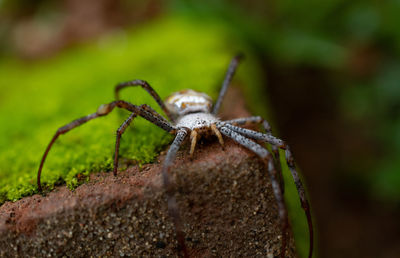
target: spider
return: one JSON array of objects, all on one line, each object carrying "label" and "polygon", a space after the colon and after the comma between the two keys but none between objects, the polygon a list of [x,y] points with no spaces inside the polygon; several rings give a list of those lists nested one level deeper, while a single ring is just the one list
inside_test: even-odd
[{"label": "spider", "polygon": [[[196,144],[200,136],[213,134],[218,138],[220,145],[224,145],[224,136],[232,139],[237,143],[255,153],[264,163],[271,181],[274,195],[278,205],[282,236],[280,257],[284,257],[286,248],[288,225],[288,215],[283,196],[284,192],[282,175],[279,156],[279,149],[285,150],[285,158],[296,186],[302,208],[305,212],[309,231],[309,257],[312,257],[313,245],[313,229],[310,209],[303,185],[296,169],[292,153],[288,145],[280,139],[273,136],[268,122],[260,116],[256,116],[241,118],[225,121],[220,120],[217,115],[226,92],[239,63],[243,56],[238,54],[231,60],[217,100],[214,105],[210,97],[204,93],[188,89],[174,93],[163,102],[158,94],[146,81],[136,80],[120,83],[115,88],[115,101],[100,106],[95,113],[85,116],[73,121],[58,129],[48,145],[42,157],[37,176],[37,184],[39,192],[42,192],[40,179],[43,166],[49,151],[58,137],[83,124],[93,119],[107,115],[115,108],[125,109],[131,112],[130,116],[124,121],[117,131],[115,147],[113,174],[117,176],[120,141],[122,135],[135,117],[140,116],[171,134],[176,135],[167,152],[162,168],[162,179],[166,194],[169,214],[173,221],[179,248],[185,257],[189,256],[185,244],[183,228],[173,188],[169,176],[169,170],[184,140],[189,136],[190,140],[190,157],[194,153]],[[159,114],[149,106],[145,104],[138,106],[119,99],[119,91],[125,87],[140,86],[152,96],[161,108],[169,120]],[[240,127],[246,125],[262,125],[265,133],[255,131]],[[271,145],[271,152],[256,142],[264,142]]]}]

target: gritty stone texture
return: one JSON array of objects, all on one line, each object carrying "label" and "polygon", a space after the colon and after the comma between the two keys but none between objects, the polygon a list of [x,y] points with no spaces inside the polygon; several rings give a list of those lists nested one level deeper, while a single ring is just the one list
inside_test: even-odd
[{"label": "gritty stone texture", "polygon": [[[0,207],[0,256],[5,257],[30,256],[34,257],[55,256],[80,257],[97,256],[174,257],[178,256],[173,224],[168,216],[165,194],[161,184],[161,164],[165,156],[161,155],[158,162],[144,166],[140,170],[136,165],[114,177],[109,173],[99,173],[91,175],[90,182],[71,191],[64,187],[60,187],[45,196],[35,195],[14,203],[8,202]],[[270,182],[263,165],[254,154],[236,145],[233,141],[227,140],[225,150],[220,147],[215,138],[199,142],[193,161],[188,158],[188,144],[184,146],[171,170],[173,180],[176,182],[176,194],[186,233],[186,241],[191,257],[273,257],[279,254],[281,243],[281,234],[277,209]],[[286,257],[295,257],[294,242],[291,232]]]}]

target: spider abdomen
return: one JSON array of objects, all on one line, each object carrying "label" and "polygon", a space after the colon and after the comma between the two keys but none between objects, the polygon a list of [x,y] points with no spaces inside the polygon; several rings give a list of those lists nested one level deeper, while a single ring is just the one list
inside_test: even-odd
[{"label": "spider abdomen", "polygon": [[178,118],[176,125],[177,128],[184,127],[188,128],[191,130],[205,128],[209,128],[211,125],[220,121],[217,117],[209,113],[191,113]]},{"label": "spider abdomen", "polygon": [[212,100],[207,94],[192,90],[188,89],[174,93],[167,98],[165,102],[166,107],[171,114],[176,117],[182,116],[187,114],[200,112],[204,112],[206,113],[211,111],[212,105]]}]

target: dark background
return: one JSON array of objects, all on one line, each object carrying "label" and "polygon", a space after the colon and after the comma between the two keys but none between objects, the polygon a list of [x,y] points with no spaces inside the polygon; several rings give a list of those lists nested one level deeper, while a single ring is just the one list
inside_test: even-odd
[{"label": "dark background", "polygon": [[46,59],[69,47],[129,27],[137,27],[162,15],[177,13],[223,22],[229,30],[248,44],[257,55],[265,71],[266,80],[265,93],[281,136],[291,144],[307,184],[318,233],[318,250],[320,257],[399,257],[400,251],[400,62],[400,1],[348,1],[344,0],[276,1],[243,0],[229,1],[192,1],[64,0],[60,1],[38,0],[0,0],[0,58],[17,58],[30,62]]}]

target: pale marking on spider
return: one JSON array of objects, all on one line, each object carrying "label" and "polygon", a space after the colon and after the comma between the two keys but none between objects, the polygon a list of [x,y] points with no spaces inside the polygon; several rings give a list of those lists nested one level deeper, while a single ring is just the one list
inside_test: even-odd
[{"label": "pale marking on spider", "polygon": [[[201,136],[214,135],[218,138],[220,145],[224,145],[223,135],[233,140],[256,154],[264,163],[271,181],[273,192],[277,202],[282,234],[280,257],[285,257],[286,244],[287,240],[288,220],[287,209],[283,197],[284,191],[279,154],[279,148],[285,150],[285,157],[296,186],[302,207],[306,214],[310,238],[309,257],[312,257],[313,245],[313,229],[310,209],[303,185],[298,175],[290,148],[281,140],[273,136],[268,122],[262,118],[258,116],[222,121],[216,116],[240,60],[242,56],[238,55],[232,59],[224,80],[217,100],[214,105],[211,98],[207,94],[191,90],[184,90],[171,94],[164,103],[159,96],[147,82],[142,80],[134,80],[118,84],[115,89],[115,101],[100,106],[95,113],[80,118],[58,129],[46,149],[40,163],[37,178],[38,191],[42,192],[40,180],[41,172],[48,153],[54,143],[59,136],[95,118],[107,115],[116,107],[130,111],[130,115],[122,124],[117,131],[115,149],[113,174],[117,175],[118,167],[119,149],[121,136],[132,121],[138,116],[142,117],[164,130],[176,136],[166,155],[162,168],[163,185],[166,190],[168,210],[175,227],[176,236],[180,250],[184,256],[188,256],[185,241],[185,234],[183,230],[183,226],[175,196],[175,189],[170,181],[169,170],[179,149],[190,132],[190,156],[192,157],[198,140]],[[163,117],[146,104],[138,106],[119,99],[119,90],[130,86],[140,86],[148,92],[156,101],[170,121]],[[253,124],[262,126],[266,133],[259,132],[240,127]],[[272,153],[254,140],[271,144]]]}]

